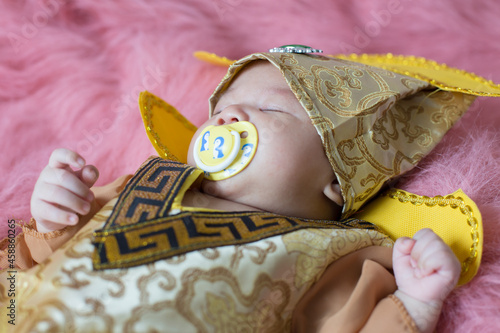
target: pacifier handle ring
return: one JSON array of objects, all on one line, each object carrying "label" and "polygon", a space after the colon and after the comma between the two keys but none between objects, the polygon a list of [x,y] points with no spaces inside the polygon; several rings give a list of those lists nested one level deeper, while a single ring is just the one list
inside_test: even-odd
[{"label": "pacifier handle ring", "polygon": [[213,166],[209,166],[203,163],[198,155],[197,151],[199,144],[200,139],[201,141],[201,136],[198,137],[195,143],[195,149],[193,150],[193,154],[197,167],[207,172],[212,172],[212,173],[221,171],[228,167],[232,163],[236,157],[239,151],[241,142],[240,135],[237,131],[231,130],[230,132],[234,137],[235,143],[231,152],[227,158],[223,163]]}]

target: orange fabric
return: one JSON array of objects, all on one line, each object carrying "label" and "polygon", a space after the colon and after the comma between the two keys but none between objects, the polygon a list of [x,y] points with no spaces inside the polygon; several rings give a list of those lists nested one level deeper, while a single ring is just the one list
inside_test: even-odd
[{"label": "orange fabric", "polygon": [[[16,268],[23,270],[31,267],[45,260],[48,256],[65,243],[75,234],[108,202],[120,193],[132,175],[126,175],[117,179],[111,183],[101,187],[92,187],[95,199],[92,203],[90,212],[86,215],[81,217],[79,223],[75,226],[66,227],[60,230],[54,231],[47,233],[41,233],[37,231],[35,219],[31,219],[29,223],[22,226],[22,232],[16,236],[15,255],[15,262]],[[0,270],[9,267],[8,258],[8,249],[9,239],[5,238],[0,243]]]},{"label": "orange fabric", "polygon": [[400,301],[391,294],[397,289],[394,277],[389,271],[392,267],[392,249],[383,247],[372,246],[355,252],[345,256],[330,265],[322,276],[301,300],[295,309],[292,327],[292,332],[340,332],[344,333],[353,332],[418,332],[415,324]]}]

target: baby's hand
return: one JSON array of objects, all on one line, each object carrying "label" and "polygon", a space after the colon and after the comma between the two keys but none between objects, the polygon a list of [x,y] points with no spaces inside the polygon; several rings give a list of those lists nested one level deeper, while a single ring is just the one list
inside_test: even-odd
[{"label": "baby's hand", "polygon": [[[78,214],[85,215],[90,211],[91,203],[95,198],[90,188],[98,178],[98,170],[94,166],[86,165],[84,159],[78,154],[70,150],[61,148],[53,151],[49,159],[49,163],[42,171],[35,185],[31,200],[31,212],[36,221],[38,231],[45,233],[48,232],[61,229],[68,225],[76,225],[79,220]],[[72,168],[77,169],[75,172]]]},{"label": "baby's hand", "polygon": [[449,246],[445,243],[431,229],[422,229],[416,233],[412,239],[404,237],[397,240],[393,252],[393,266],[398,290],[395,294],[403,303],[421,331],[432,331],[438,319],[443,301],[456,285],[461,271],[460,263]]}]

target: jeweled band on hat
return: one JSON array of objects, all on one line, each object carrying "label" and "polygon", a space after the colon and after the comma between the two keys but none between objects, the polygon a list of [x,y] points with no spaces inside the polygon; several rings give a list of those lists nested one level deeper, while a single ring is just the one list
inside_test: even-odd
[{"label": "jeweled band on hat", "polygon": [[380,68],[344,59],[315,55],[288,53],[255,53],[239,60],[231,65],[226,75],[214,92],[210,99],[210,116],[220,96],[230,84],[237,73],[249,63],[258,60],[267,60],[280,70],[289,86],[307,113],[321,138],[325,152],[338,179],[345,202],[342,217],[347,217],[358,210],[361,206],[377,193],[387,181],[411,169],[427,154],[435,147],[445,134],[470,106],[475,96],[455,91],[446,91],[426,81]]}]

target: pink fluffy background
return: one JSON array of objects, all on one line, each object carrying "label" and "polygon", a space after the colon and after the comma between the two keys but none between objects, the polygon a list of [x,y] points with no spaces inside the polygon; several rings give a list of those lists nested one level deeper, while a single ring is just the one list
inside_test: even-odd
[{"label": "pink fluffy background", "polygon": [[[225,72],[225,68],[205,64],[193,58],[192,51],[205,50],[235,59],[247,54],[283,44],[298,43],[321,48],[328,54],[345,53],[387,53],[422,56],[479,74],[498,83],[500,79],[500,20],[500,2],[491,0],[441,0],[411,1],[407,0],[345,1],[340,0],[294,1],[238,0],[124,1],[3,0],[0,4],[0,66],[1,148],[0,171],[2,178],[0,189],[1,235],[6,235],[7,219],[28,220],[30,195],[38,175],[45,165],[52,150],[60,146],[76,150],[101,171],[99,184],[104,184],[125,173],[133,173],[144,159],[155,152],[145,134],[136,102],[139,91],[147,89],[174,105],[195,124],[200,124],[207,116],[207,98]],[[433,153],[399,185],[406,189],[424,195],[448,194],[460,187],[477,202],[482,212],[485,232],[483,261],[479,274],[470,284],[455,291],[447,302],[438,327],[438,332],[497,332],[500,327],[500,227],[499,222],[500,140],[496,130],[500,125],[500,99],[480,98]]]}]

